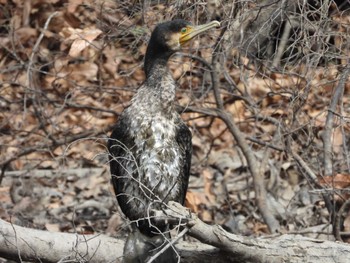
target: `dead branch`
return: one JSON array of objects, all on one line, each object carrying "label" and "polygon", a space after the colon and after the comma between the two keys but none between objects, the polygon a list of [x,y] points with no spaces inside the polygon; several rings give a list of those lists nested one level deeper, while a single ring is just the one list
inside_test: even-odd
[{"label": "dead branch", "polygon": [[343,240],[341,236],[341,223],[343,215],[347,213],[350,209],[350,199],[347,199],[340,208],[335,217],[334,224],[334,233],[336,240],[340,241],[344,241]]},{"label": "dead branch", "polygon": [[[228,232],[216,225],[212,226],[203,222],[194,214],[188,212],[186,208],[175,202],[170,202],[166,214],[184,222],[186,218],[189,235],[208,245],[197,243],[182,242],[176,246],[181,256],[181,262],[220,262],[260,263],[306,262],[313,263],[332,262],[343,263],[347,262],[350,255],[350,247],[345,244],[290,235],[284,235],[273,238],[252,238],[235,235]],[[81,262],[121,262],[123,253],[124,241],[103,235],[82,235],[66,233],[54,233],[46,231],[25,228],[0,220],[0,256],[10,259],[30,261],[55,262],[62,260],[75,260]]]},{"label": "dead branch", "polygon": [[328,111],[325,127],[323,134],[324,154],[324,171],[325,175],[333,175],[332,152],[333,152],[332,147],[332,132],[334,120],[334,117],[338,103],[343,95],[345,84],[347,80],[350,73],[350,67],[347,67],[344,71],[332,97],[330,105]]},{"label": "dead branch", "polygon": [[123,241],[102,235],[82,235],[66,233],[54,233],[17,226],[4,221],[0,219],[0,256],[9,259],[39,262],[58,262],[64,258],[66,260],[73,260],[77,262],[119,262],[122,256],[123,246]]},{"label": "dead branch", "polygon": [[[201,221],[195,214],[191,214],[189,218],[193,219],[188,222],[189,234],[204,243],[209,244],[230,253],[232,262],[255,262],[253,263],[267,262],[271,263],[278,262],[318,262],[316,263],[325,262],[347,262],[350,255],[350,247],[344,244],[327,241],[312,239],[299,236],[287,235],[283,235],[276,238],[266,239],[268,238],[252,238],[240,236],[229,233],[219,226],[210,226]],[[178,203],[172,202],[168,204],[175,216],[181,214],[188,214],[188,211]]]},{"label": "dead branch", "polygon": [[0,186],[5,173],[5,169],[9,163],[21,157],[37,151],[39,150],[37,149],[46,149],[52,151],[58,147],[62,145],[66,145],[73,142],[83,138],[92,137],[96,137],[99,135],[107,133],[105,132],[109,130],[110,130],[112,126],[111,126],[98,131],[86,131],[63,138],[50,143],[42,143],[42,144],[31,147],[25,148],[20,151],[16,154],[7,158],[4,160],[0,161],[0,167],[2,171],[2,173],[0,176]]},{"label": "dead branch", "polygon": [[258,3],[256,7],[251,9],[247,8],[248,5],[240,11],[239,19],[235,20],[229,25],[230,31],[228,38],[232,41],[234,46],[239,46],[242,54],[246,54],[249,56],[254,56],[258,53],[263,51],[264,47],[268,47],[272,41],[270,41],[270,37],[287,18],[287,14],[295,10],[299,2],[295,0],[291,1],[279,0],[265,0]]}]

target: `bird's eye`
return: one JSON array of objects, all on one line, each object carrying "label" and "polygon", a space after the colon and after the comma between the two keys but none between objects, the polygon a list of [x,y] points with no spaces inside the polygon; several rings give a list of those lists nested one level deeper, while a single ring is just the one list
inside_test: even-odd
[{"label": "bird's eye", "polygon": [[187,29],[186,27],[185,27],[181,29],[181,33],[186,33]]}]

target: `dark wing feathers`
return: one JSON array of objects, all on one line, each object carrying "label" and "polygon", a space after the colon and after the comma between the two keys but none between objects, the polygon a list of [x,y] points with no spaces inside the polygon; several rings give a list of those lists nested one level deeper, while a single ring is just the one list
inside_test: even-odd
[{"label": "dark wing feathers", "polygon": [[183,188],[182,186],[181,200],[182,198],[181,203],[183,204],[185,200],[188,184],[190,172],[191,163],[192,147],[192,136],[191,132],[187,126],[182,122],[178,125],[178,130],[176,136],[176,140],[180,147],[183,157],[184,155],[182,172],[180,175],[182,182]]},{"label": "dark wing feathers", "polygon": [[[108,141],[110,168],[112,177],[111,179],[120,207],[125,214],[129,214],[128,199],[126,195],[122,191],[124,183],[128,181],[123,179],[123,176],[127,176],[126,170],[122,163],[124,159],[131,155],[127,152],[135,147],[134,138],[130,137],[130,132],[128,128],[128,124],[123,114],[119,119]],[[192,146],[192,135],[188,127],[181,121],[178,125],[178,129],[176,135],[176,141],[181,149],[182,161],[182,169],[179,175],[179,182],[181,186],[179,199],[177,202],[184,203],[187,190],[191,164]]]},{"label": "dark wing feathers", "polygon": [[118,202],[121,203],[122,199],[127,198],[123,195],[118,195],[118,193],[121,193],[121,184],[123,180],[118,180],[116,176],[122,176],[126,174],[125,169],[121,164],[121,159],[126,157],[128,149],[132,149],[133,147],[132,142],[133,144],[133,139],[130,137],[127,123],[122,115],[118,120],[108,141],[109,158],[110,164],[110,169],[112,178],[111,178],[115,193],[117,194]]}]

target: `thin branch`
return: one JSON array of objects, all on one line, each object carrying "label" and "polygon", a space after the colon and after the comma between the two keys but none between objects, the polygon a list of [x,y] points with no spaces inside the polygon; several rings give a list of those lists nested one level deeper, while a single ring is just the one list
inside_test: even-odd
[{"label": "thin branch", "polygon": [[[170,246],[174,246],[189,230],[188,228],[184,228],[180,233],[163,247],[159,252],[151,257],[147,263],[151,263],[155,261],[159,255],[165,252]],[[178,262],[180,262],[180,258],[178,258]]]},{"label": "thin branch", "polygon": [[328,111],[327,117],[323,134],[322,139],[323,139],[324,153],[324,175],[333,175],[332,148],[332,144],[331,142],[334,118],[334,112],[336,112],[336,108],[344,92],[345,83],[347,82],[350,72],[350,65],[344,71],[341,77],[333,95],[331,101]]},{"label": "thin branch", "polygon": [[113,125],[110,125],[110,126],[100,130],[96,131],[92,131],[88,130],[83,132],[59,139],[54,142],[52,142],[49,144],[45,143],[26,148],[22,150],[16,154],[4,160],[0,161],[0,167],[3,167],[16,160],[20,157],[30,154],[37,151],[41,149],[53,150],[60,146],[71,143],[77,140],[84,138],[91,137],[95,137],[99,135],[104,134],[108,131],[112,129]]},{"label": "thin branch", "polygon": [[268,147],[275,150],[282,152],[286,151],[282,148],[277,146],[270,143],[264,142],[266,141],[259,140],[253,137],[246,137],[246,139],[253,142],[263,146]]},{"label": "thin branch", "polygon": [[343,240],[341,236],[341,219],[343,216],[344,212],[348,212],[350,207],[350,199],[349,199],[345,201],[337,213],[334,221],[334,233],[336,240],[340,241],[344,241]]},{"label": "thin branch", "polygon": [[[25,86],[30,89],[32,89],[32,67],[34,63],[35,57],[39,49],[39,46],[51,21],[53,17],[57,15],[59,13],[56,11],[49,16],[45,23],[41,33],[38,38],[32,50],[27,68],[27,73],[26,84]],[[25,93],[24,98],[23,117],[23,121],[25,118],[27,105],[27,96],[26,98],[27,93]]]}]

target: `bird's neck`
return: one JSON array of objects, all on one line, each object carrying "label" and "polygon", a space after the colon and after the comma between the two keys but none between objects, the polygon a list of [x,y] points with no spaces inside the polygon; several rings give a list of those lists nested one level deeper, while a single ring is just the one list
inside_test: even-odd
[{"label": "bird's neck", "polygon": [[158,63],[159,64],[155,64],[145,82],[139,89],[135,95],[132,100],[132,108],[135,107],[135,113],[133,114],[138,114],[139,108],[143,108],[142,113],[143,115],[146,111],[150,115],[155,115],[160,114],[167,115],[171,115],[174,108],[175,95],[176,89],[176,85],[171,73],[166,66]]},{"label": "bird's neck", "polygon": [[151,75],[157,74],[156,70],[157,71],[162,68],[166,70],[167,68],[167,63],[168,59],[163,57],[155,58],[152,59],[148,61],[146,56],[145,62],[144,69],[146,76],[147,79],[151,77]]},{"label": "bird's neck", "polygon": [[175,51],[168,50],[168,49],[161,46],[157,46],[150,42],[146,52],[144,66],[144,70],[146,74],[146,78],[149,78],[151,74],[158,74],[153,71],[157,71],[154,69],[165,68],[166,70],[167,64],[167,63],[170,57],[174,52]]},{"label": "bird's neck", "polygon": [[144,68],[146,75],[146,79],[143,85],[142,85],[133,99],[133,105],[141,105],[144,109],[143,111],[155,114],[161,113],[168,114],[172,112],[175,98],[175,91],[176,87],[175,82],[167,66],[168,59],[174,52],[168,50],[159,46],[154,46],[151,40],[146,53]]}]

